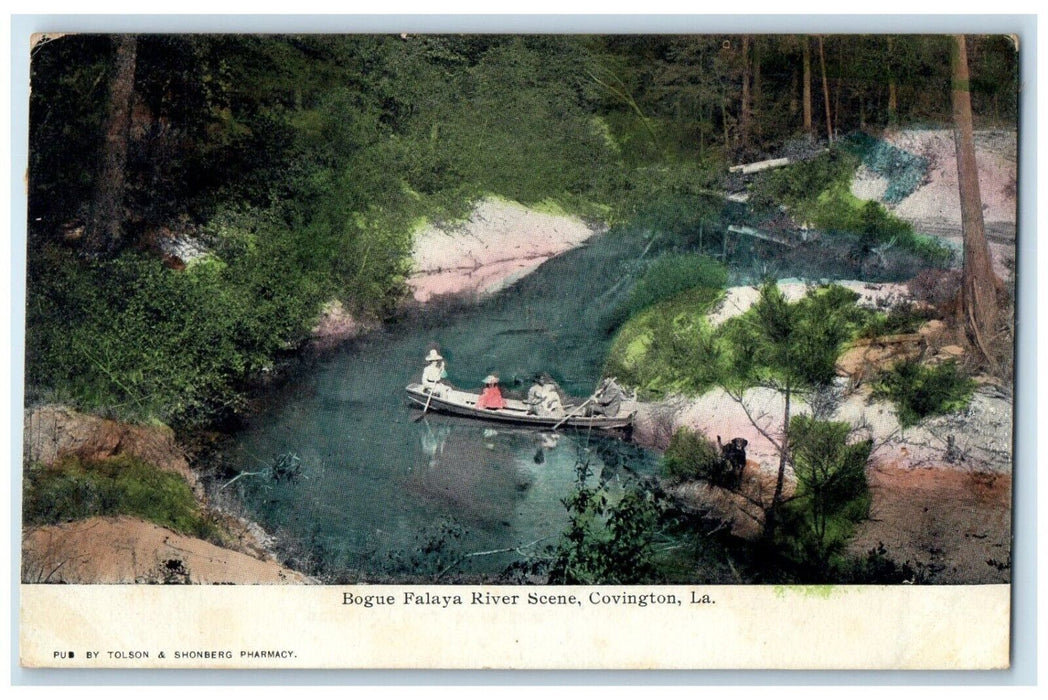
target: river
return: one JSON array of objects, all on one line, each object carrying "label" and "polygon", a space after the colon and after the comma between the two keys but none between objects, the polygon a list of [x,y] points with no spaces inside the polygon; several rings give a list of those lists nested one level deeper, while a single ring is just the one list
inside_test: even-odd
[{"label": "river", "polygon": [[299,561],[334,580],[433,581],[451,572],[468,580],[495,576],[515,561],[543,555],[569,523],[563,500],[576,488],[576,466],[583,463],[614,492],[623,484],[656,470],[658,455],[610,437],[562,430],[553,435],[431,414],[416,422],[419,412],[408,407],[403,387],[419,378],[428,349],[436,343],[448,362],[449,380],[457,386],[480,388],[484,375],[498,373],[506,390],[525,392],[535,372],[549,371],[569,394],[584,397],[594,392],[611,338],[605,330],[605,316],[630,289],[620,282],[645,250],[646,242],[640,235],[606,234],[549,262],[510,288],[474,305],[452,307],[436,304],[368,336],[323,361],[284,390],[239,433],[228,457],[243,472],[261,472],[281,461],[292,478],[274,478],[270,472],[240,478],[233,484],[251,517],[294,547]]}]

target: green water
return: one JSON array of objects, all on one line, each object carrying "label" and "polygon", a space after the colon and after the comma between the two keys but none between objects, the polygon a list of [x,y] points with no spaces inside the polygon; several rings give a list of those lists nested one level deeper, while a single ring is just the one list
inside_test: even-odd
[{"label": "green water", "polygon": [[475,553],[522,547],[531,556],[554,544],[568,522],[563,502],[576,485],[576,465],[583,460],[614,492],[621,484],[655,471],[656,456],[631,444],[599,435],[561,430],[556,436],[432,414],[415,423],[418,412],[408,408],[403,387],[419,379],[428,347],[437,344],[448,361],[449,378],[456,386],[479,388],[486,373],[498,372],[507,391],[525,391],[537,371],[550,371],[569,394],[582,397],[594,392],[611,338],[604,330],[604,318],[630,288],[620,282],[645,249],[646,241],[639,236],[607,235],[550,262],[512,287],[475,306],[441,311],[437,305],[367,338],[326,361],[296,383],[240,433],[231,455],[239,470],[258,471],[282,455],[294,454],[299,472],[297,478],[277,480],[264,475],[239,479],[234,486],[253,517],[299,549],[317,569],[338,579],[433,581],[457,557],[471,554],[452,570],[465,575],[494,576],[522,557],[519,552]]}]

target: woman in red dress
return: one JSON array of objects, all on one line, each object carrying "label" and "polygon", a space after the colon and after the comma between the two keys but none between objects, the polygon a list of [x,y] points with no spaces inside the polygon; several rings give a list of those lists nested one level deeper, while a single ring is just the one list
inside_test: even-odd
[{"label": "woman in red dress", "polygon": [[482,408],[496,410],[505,408],[506,403],[498,387],[498,376],[490,375],[484,379],[485,386],[476,404],[478,408]]}]

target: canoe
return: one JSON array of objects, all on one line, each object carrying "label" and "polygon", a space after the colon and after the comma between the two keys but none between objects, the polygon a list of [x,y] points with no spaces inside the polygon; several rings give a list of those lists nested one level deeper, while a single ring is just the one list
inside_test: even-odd
[{"label": "canoe", "polygon": [[480,394],[445,387],[443,396],[431,395],[423,389],[422,384],[414,383],[405,388],[413,407],[424,408],[428,405],[426,410],[489,421],[546,428],[569,426],[579,428],[593,428],[607,430],[625,429],[631,427],[634,414],[613,417],[599,416],[567,416],[572,410],[572,406],[565,406],[565,416],[539,416],[528,413],[528,405],[523,401],[505,398],[506,407],[502,409],[485,409],[475,407]]}]

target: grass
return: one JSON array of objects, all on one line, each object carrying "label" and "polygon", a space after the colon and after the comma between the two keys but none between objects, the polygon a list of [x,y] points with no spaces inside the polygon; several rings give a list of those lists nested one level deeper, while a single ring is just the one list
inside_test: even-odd
[{"label": "grass", "polygon": [[75,521],[97,516],[130,515],[185,534],[222,544],[222,531],[199,505],[189,485],[181,475],[161,470],[146,462],[127,455],[119,455],[102,460],[85,461],[68,456],[51,467],[35,464],[26,468],[23,498],[23,520],[28,525],[44,525]]}]

